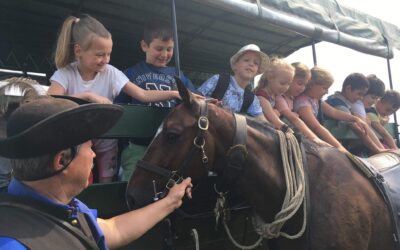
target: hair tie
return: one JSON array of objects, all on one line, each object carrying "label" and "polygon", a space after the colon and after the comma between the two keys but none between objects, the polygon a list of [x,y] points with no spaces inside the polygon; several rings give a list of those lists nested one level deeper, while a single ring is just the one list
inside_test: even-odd
[{"label": "hair tie", "polygon": [[80,18],[76,18],[74,22],[77,23],[80,21]]}]

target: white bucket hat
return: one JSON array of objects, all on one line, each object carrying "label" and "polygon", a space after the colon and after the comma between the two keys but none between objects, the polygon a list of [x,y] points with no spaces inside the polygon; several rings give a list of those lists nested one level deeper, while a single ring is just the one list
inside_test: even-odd
[{"label": "white bucket hat", "polygon": [[230,64],[232,69],[233,67],[233,66],[243,54],[249,51],[251,51],[255,52],[259,55],[261,60],[257,73],[259,74],[264,73],[264,72],[267,68],[270,62],[268,55],[262,52],[258,46],[254,44],[249,44],[239,49],[230,59]]}]

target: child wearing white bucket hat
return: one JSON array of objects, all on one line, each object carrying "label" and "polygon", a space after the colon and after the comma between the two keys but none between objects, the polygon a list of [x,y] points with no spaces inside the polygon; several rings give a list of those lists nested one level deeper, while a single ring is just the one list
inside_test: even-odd
[{"label": "child wearing white bucket hat", "polygon": [[230,59],[230,65],[234,75],[222,74],[218,74],[213,76],[203,83],[198,89],[199,92],[205,96],[209,96],[221,100],[224,106],[234,112],[243,113],[260,119],[266,122],[258,99],[254,97],[250,85],[256,75],[264,72],[269,64],[269,57],[264,53],[260,49],[256,44],[248,44],[237,51]]}]

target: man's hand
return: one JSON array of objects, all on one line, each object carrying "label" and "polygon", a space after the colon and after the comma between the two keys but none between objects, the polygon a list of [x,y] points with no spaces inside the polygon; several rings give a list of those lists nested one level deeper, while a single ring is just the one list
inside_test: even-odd
[{"label": "man's hand", "polygon": [[175,209],[178,208],[182,205],[182,199],[185,195],[185,193],[190,200],[192,197],[192,188],[193,186],[191,182],[191,179],[192,178],[188,177],[180,183],[175,185],[169,190],[168,195],[164,198],[169,200],[173,205]]}]

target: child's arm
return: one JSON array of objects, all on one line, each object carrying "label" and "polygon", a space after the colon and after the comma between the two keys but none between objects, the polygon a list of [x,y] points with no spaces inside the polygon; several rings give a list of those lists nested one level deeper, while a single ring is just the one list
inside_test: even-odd
[{"label": "child's arm", "polygon": [[322,103],[321,101],[322,109],[323,113],[332,118],[337,120],[356,123],[365,134],[367,134],[369,129],[367,123],[358,117],[344,111],[335,108],[323,101]]},{"label": "child's arm", "polygon": [[337,148],[341,151],[344,152],[348,152],[341,144],[326,128],[321,125],[314,115],[310,106],[303,106],[298,109],[298,113],[300,117],[308,127],[325,141]]},{"label": "child's arm", "polygon": [[178,91],[169,91],[149,90],[145,90],[139,87],[135,84],[131,82],[128,82],[123,88],[122,90],[127,94],[132,97],[144,103],[154,102],[168,100],[178,98],[180,99],[180,95],[179,95]]},{"label": "child's arm", "polygon": [[354,124],[349,124],[349,126],[356,135],[360,138],[364,145],[372,151],[372,152],[377,153],[384,151],[383,145],[378,141],[374,141],[371,134],[373,132],[366,122],[359,118],[351,114],[335,108],[331,106],[326,102],[322,102],[322,109],[325,114],[334,119],[339,120],[350,122],[354,122]]},{"label": "child's arm", "polygon": [[306,124],[299,118],[297,114],[293,112],[288,109],[284,110],[283,109],[280,113],[289,120],[290,123],[292,124],[304,134],[307,138],[315,143],[323,146],[327,146],[332,147],[330,144],[322,140],[310,130]]},{"label": "child's arm", "polygon": [[372,128],[374,128],[376,132],[380,134],[382,136],[383,140],[389,147],[389,148],[393,149],[397,149],[397,146],[394,140],[390,134],[380,122],[372,121],[371,124]]},{"label": "child's arm", "polygon": [[[84,92],[72,95],[70,95],[90,102],[96,103],[109,104],[113,103],[108,98],[95,94],[91,92]],[[51,84],[47,92],[50,95],[65,95],[66,91],[63,86],[59,83],[55,81],[51,81]]]},{"label": "child's arm", "polygon": [[260,102],[265,118],[270,122],[271,122],[276,129],[281,129],[281,128],[285,123],[281,121],[274,111],[274,110],[269,101],[265,98],[261,96],[257,96]]}]

